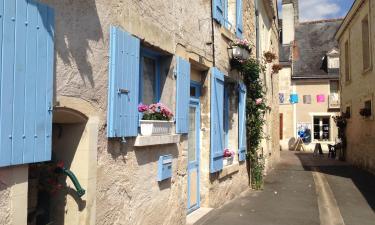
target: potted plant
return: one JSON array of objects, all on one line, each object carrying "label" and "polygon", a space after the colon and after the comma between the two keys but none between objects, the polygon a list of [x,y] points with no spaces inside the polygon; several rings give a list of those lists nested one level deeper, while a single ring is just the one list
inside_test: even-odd
[{"label": "potted plant", "polygon": [[264,53],[264,57],[266,62],[268,63],[272,63],[277,57],[276,56],[273,52],[268,51]]},{"label": "potted plant", "polygon": [[272,74],[278,74],[281,69],[283,68],[282,65],[278,64],[274,64],[272,67]]},{"label": "potted plant", "polygon": [[148,105],[140,104],[138,107],[138,112],[143,113],[142,120],[140,120],[141,135],[145,136],[158,135],[171,134],[173,125],[172,117],[173,119],[173,114],[170,109],[161,103],[159,103]]},{"label": "potted plant", "polygon": [[235,41],[231,43],[232,53],[232,57],[237,59],[244,60],[248,59],[250,56],[250,51],[251,51],[249,43],[246,39],[236,39]]},{"label": "potted plant", "polygon": [[364,108],[360,109],[360,115],[364,117],[370,117],[371,115],[371,109],[367,108]]},{"label": "potted plant", "polygon": [[223,164],[224,166],[231,165],[233,164],[234,156],[235,155],[234,151],[233,151],[229,149],[225,149],[224,152],[223,156],[224,156],[223,160]]}]

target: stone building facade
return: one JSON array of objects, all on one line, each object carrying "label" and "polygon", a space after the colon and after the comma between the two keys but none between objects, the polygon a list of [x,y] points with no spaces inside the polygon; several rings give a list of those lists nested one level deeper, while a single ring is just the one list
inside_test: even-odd
[{"label": "stone building facade", "polygon": [[334,39],[334,35],[341,23],[340,19],[304,22],[299,22],[298,17],[298,1],[291,1],[285,0],[282,5],[283,15],[288,15],[282,21],[282,41],[280,44],[280,62],[283,66],[279,76],[280,130],[280,136],[282,149],[286,150],[291,149],[297,149],[302,145],[296,145],[298,138],[301,137],[304,143],[303,147],[307,150],[313,150],[316,143],[321,143],[324,150],[328,150],[327,144],[331,144],[335,143],[338,132],[332,116],[338,115],[339,109],[339,90],[338,86],[339,54],[337,42]]},{"label": "stone building facade", "polygon": [[[347,120],[346,135],[347,143],[345,155],[347,161],[370,171],[375,172],[375,163],[374,144],[373,140],[374,136],[374,122],[373,120],[374,108],[373,104],[374,100],[374,72],[373,68],[374,62],[374,44],[375,37],[373,29],[375,17],[374,13],[375,7],[375,1],[366,0],[356,0],[336,34],[336,39],[338,40],[341,54],[340,55],[341,68],[340,73],[341,107],[342,114],[346,116]],[[367,110],[369,114],[360,114],[363,109]]]},{"label": "stone building facade", "polygon": [[[18,34],[19,26],[8,26],[11,21],[19,21],[29,29],[42,30],[49,45],[45,45],[43,41],[34,40],[40,51],[34,58],[45,57],[47,68],[44,72],[48,77],[46,91],[51,97],[51,104],[46,103],[48,110],[37,108],[46,114],[40,121],[46,134],[42,153],[45,159],[37,161],[35,154],[29,162],[22,156],[18,159],[11,151],[25,153],[27,148],[0,149],[0,154],[9,156],[9,161],[1,161],[0,176],[0,223],[5,225],[38,224],[53,222],[57,224],[130,224],[149,225],[159,224],[170,225],[185,224],[187,214],[201,207],[216,208],[235,197],[248,188],[248,177],[246,164],[242,159],[240,129],[242,122],[239,116],[241,109],[239,85],[241,81],[241,75],[230,68],[230,43],[240,36],[252,42],[252,49],[256,50],[256,13],[254,0],[229,0],[227,5],[221,5],[221,1],[157,1],[77,0],[9,1],[1,0],[2,5],[9,9],[1,21],[4,26],[2,37],[15,29],[18,36],[13,37],[13,47],[23,42]],[[142,103],[162,102],[177,116],[170,135],[144,136],[138,134],[138,121],[140,117],[133,106]],[[264,30],[259,31],[265,38],[264,49],[277,51],[276,2],[259,1]],[[267,118],[267,129],[272,139],[266,143],[270,166],[278,157],[278,136],[273,127],[278,125],[277,105],[273,105],[277,98],[273,93],[267,97],[273,110]],[[59,162],[63,162],[65,167],[74,173],[86,193],[81,197],[77,194],[75,184],[65,176],[55,176],[54,169]],[[277,77],[264,81],[267,89],[277,94]],[[159,182],[158,174],[162,172],[160,164],[167,170],[171,169],[171,177]],[[223,158],[224,147],[234,151],[233,160]],[[26,124],[25,114],[16,119]],[[132,134],[131,124],[136,124],[136,135]],[[187,84],[178,80],[188,76]],[[18,65],[18,58],[14,57],[12,64]],[[25,30],[27,39],[34,35]],[[2,128],[2,140],[7,135]],[[16,13],[16,9],[30,14]],[[16,56],[24,54],[13,50]],[[28,100],[27,91],[25,87],[24,95]],[[28,140],[29,136],[24,134],[23,139]],[[37,15],[34,19],[26,15]],[[133,82],[140,85],[129,86]],[[14,97],[13,102],[18,101],[18,97]],[[16,69],[12,74],[20,73]]]}]

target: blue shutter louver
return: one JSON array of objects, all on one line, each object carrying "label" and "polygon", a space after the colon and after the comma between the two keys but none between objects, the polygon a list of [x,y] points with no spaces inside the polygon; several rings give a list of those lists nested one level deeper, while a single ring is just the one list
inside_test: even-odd
[{"label": "blue shutter louver", "polygon": [[242,38],[243,36],[243,15],[242,4],[242,0],[236,0],[236,34],[238,38]]},{"label": "blue shutter louver", "polygon": [[213,19],[215,19],[219,24],[223,24],[224,22],[225,8],[224,10],[225,4],[225,0],[212,0],[212,4],[214,5],[212,7]]},{"label": "blue shutter louver", "polygon": [[238,151],[239,161],[245,161],[246,159],[247,140],[246,131],[246,88],[245,84],[241,82],[239,85],[239,104],[238,108],[239,120],[239,147]]},{"label": "blue shutter louver", "polygon": [[107,136],[110,138],[114,138],[133,137],[138,135],[138,114],[139,92],[140,56],[140,40],[117,27],[111,27],[110,36],[109,80],[108,97],[108,115],[107,119],[108,127]]},{"label": "blue shutter louver", "polygon": [[52,118],[54,49],[54,12],[52,8],[32,0],[26,1],[18,1],[0,0],[0,43],[5,43],[1,45],[0,58],[0,167],[14,165],[47,161],[51,159]]},{"label": "blue shutter louver", "polygon": [[176,94],[177,92],[176,101],[176,133],[183,134],[187,134],[189,131],[189,110],[190,88],[190,63],[182,58],[177,56],[177,72],[176,70],[177,78],[177,87]]},{"label": "blue shutter louver", "polygon": [[224,126],[223,122],[224,100],[224,74],[214,66],[211,71],[211,133],[211,143],[210,166],[210,173],[214,173],[222,170],[223,166],[224,139]]}]

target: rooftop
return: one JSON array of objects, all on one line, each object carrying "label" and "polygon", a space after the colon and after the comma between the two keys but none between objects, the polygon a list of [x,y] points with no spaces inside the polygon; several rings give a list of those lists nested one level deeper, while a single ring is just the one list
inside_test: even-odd
[{"label": "rooftop", "polygon": [[[338,78],[338,70],[333,70],[327,71],[326,62],[325,62],[327,53],[333,49],[338,48],[338,44],[334,38],[335,34],[342,22],[342,19],[335,19],[331,20],[324,20],[299,23],[296,28],[293,58],[293,78]],[[279,58],[286,57],[284,56]]]}]

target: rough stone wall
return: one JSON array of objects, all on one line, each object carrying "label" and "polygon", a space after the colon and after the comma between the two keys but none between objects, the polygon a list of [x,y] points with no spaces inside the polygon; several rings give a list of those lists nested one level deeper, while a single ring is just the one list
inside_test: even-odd
[{"label": "rough stone wall", "polygon": [[[106,138],[106,120],[108,73],[109,25],[117,25],[141,39],[144,43],[171,55],[176,54],[190,59],[199,55],[206,67],[211,67],[213,62],[211,38],[211,2],[207,0],[200,1],[146,0],[140,1],[120,0],[43,0],[56,9],[56,77],[55,81],[56,97],[67,96],[84,99],[99,111],[100,119],[100,128],[98,141],[97,194],[96,224],[137,224],[141,225],[154,224],[184,224],[186,215],[187,181],[186,169],[187,161],[187,137],[183,135],[180,144],[137,148],[133,147],[135,138],[128,138],[125,144]],[[201,189],[223,191],[210,191],[208,196],[214,201],[208,205],[217,206],[234,197],[247,187],[247,177],[244,163],[240,168],[241,172],[219,182],[209,179],[209,185]],[[227,46],[234,36],[224,31],[215,22],[215,65],[229,74],[229,62]],[[156,181],[157,163],[159,155],[173,154],[173,175],[171,180],[159,183]],[[162,101],[174,110],[175,107],[175,91],[173,71],[174,59],[172,59],[164,83],[162,94]],[[253,17],[252,0],[243,2],[247,10],[244,21],[246,37],[250,39],[254,35],[252,23]],[[202,133],[202,139],[209,139],[209,125],[206,131]],[[202,112],[202,118],[210,119],[206,112]],[[223,198],[222,192],[229,193]],[[206,93],[209,97],[209,88]],[[210,152],[206,149],[206,155]],[[237,75],[232,75],[237,79]]]},{"label": "rough stone wall", "polygon": [[[372,100],[372,115],[374,115],[374,93],[375,71],[371,69],[365,73],[363,70],[362,41],[362,27],[361,20],[367,15],[372,15],[369,20],[371,29],[371,42],[372,68],[375,64],[375,33],[373,29],[375,18],[375,1],[366,0],[361,6],[342,35],[339,41],[340,50],[341,54],[340,58],[341,68],[340,74],[341,100],[341,111],[345,112],[347,107],[351,107],[351,117],[348,121],[346,130],[347,138],[347,148],[346,159],[351,163],[371,171],[375,174],[375,155],[374,151],[375,145],[374,139],[375,129],[374,116],[368,119],[365,119],[359,115],[359,110],[364,107],[364,101]],[[345,81],[345,63],[349,63],[351,78],[350,82]],[[349,48],[350,54],[349,62],[345,62],[345,42],[349,40]]]},{"label": "rough stone wall", "polygon": [[[266,160],[266,172],[272,168],[278,160],[280,156],[279,133],[279,105],[278,101],[279,85],[279,78],[278,74],[272,74],[272,65],[278,63],[278,59],[271,63],[265,63],[266,69],[262,76],[262,80],[264,85],[264,89],[266,92],[265,97],[267,104],[272,109],[265,116],[266,124],[265,122],[264,129],[265,137],[262,142],[262,152]],[[278,47],[279,43],[278,30],[278,23],[274,23],[279,19],[273,19],[273,15],[277,15],[275,11],[271,12],[269,7],[263,3],[265,2],[260,0],[259,9],[259,32],[260,44],[259,48],[260,54],[259,54],[263,61],[263,57],[264,53],[269,51],[274,53],[278,58],[279,52]],[[273,9],[276,9],[276,2],[272,1],[274,5]]]},{"label": "rough stone wall", "polygon": [[11,220],[10,216],[11,202],[10,188],[9,184],[5,183],[5,173],[7,173],[10,171],[6,168],[1,168],[3,169],[0,169],[0,214],[0,224],[5,225],[10,225]]}]

